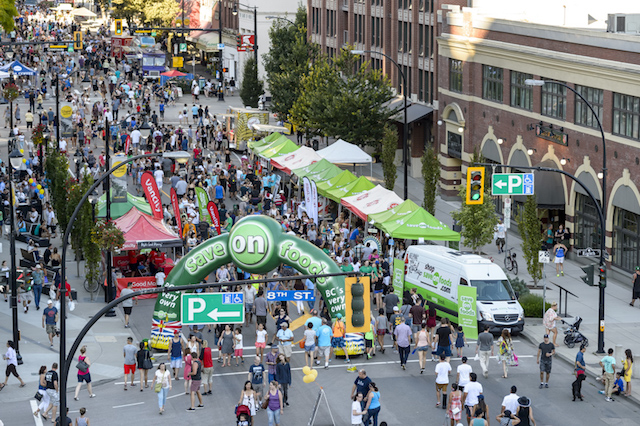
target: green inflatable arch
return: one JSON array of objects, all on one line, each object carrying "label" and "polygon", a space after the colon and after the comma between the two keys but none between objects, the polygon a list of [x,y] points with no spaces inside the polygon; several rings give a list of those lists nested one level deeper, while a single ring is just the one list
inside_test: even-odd
[{"label": "green inflatable arch", "polygon": [[[244,218],[234,225],[230,232],[210,239],[190,251],[170,272],[165,282],[166,287],[177,287],[200,282],[222,265],[232,262],[242,270],[250,273],[265,274],[283,264],[287,264],[303,274],[310,275],[342,272],[337,264],[325,253],[313,244],[297,237],[285,233],[279,223],[270,217],[259,215],[252,215]],[[154,310],[150,345],[156,349],[167,349],[175,330],[181,329],[180,304],[180,292],[159,294]],[[331,316],[335,317],[339,313],[345,316],[345,280],[343,276],[317,278],[316,286],[328,307]]]}]

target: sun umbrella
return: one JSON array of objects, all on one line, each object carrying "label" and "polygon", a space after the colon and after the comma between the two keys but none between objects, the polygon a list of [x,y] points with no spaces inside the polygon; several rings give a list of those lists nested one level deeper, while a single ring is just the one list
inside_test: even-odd
[{"label": "sun umbrella", "polygon": [[164,72],[160,74],[161,76],[172,77],[182,77],[186,75],[185,73],[180,72],[176,70],[169,70],[171,71]]}]

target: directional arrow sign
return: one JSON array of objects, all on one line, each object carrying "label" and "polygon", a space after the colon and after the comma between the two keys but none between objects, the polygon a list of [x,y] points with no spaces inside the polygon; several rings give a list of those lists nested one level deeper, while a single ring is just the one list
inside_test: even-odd
[{"label": "directional arrow sign", "polygon": [[183,293],[181,297],[182,304],[181,315],[181,320],[183,324],[188,325],[195,324],[240,323],[244,323],[244,300],[243,293],[203,293],[185,294]]},{"label": "directional arrow sign", "polygon": [[534,177],[533,173],[520,174],[514,173],[507,174],[492,174],[492,195],[534,195]]}]

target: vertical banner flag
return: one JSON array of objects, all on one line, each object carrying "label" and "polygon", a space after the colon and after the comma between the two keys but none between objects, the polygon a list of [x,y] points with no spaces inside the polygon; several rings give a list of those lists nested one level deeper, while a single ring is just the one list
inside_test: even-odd
[{"label": "vertical banner flag", "polygon": [[309,213],[310,218],[312,218],[312,219],[317,226],[318,224],[318,198],[317,189],[315,181],[311,181],[311,196],[312,208],[310,212]]},{"label": "vertical banner flag", "polygon": [[147,200],[151,207],[154,218],[159,219],[163,219],[163,213],[160,193],[159,193],[155,179],[151,172],[147,171],[148,172],[144,172],[141,178],[141,184],[143,187]]},{"label": "vertical banner flag", "polygon": [[207,206],[209,202],[209,198],[207,192],[201,187],[195,187],[195,192],[196,198],[198,202],[199,210],[200,215],[199,216],[200,221],[204,221],[210,224],[212,223],[212,219],[209,216],[207,212]]},{"label": "vertical banner flag", "polygon": [[394,293],[398,296],[400,306],[402,303],[404,283],[404,261],[401,259],[393,259],[393,269],[392,282]]},{"label": "vertical banner flag", "polygon": [[[114,171],[111,175],[111,198],[112,202],[119,203],[127,202],[127,189],[128,185],[127,180],[127,166],[123,165]],[[112,157],[110,167],[112,167],[123,162],[128,158],[124,155],[119,154]]]},{"label": "vertical banner flag", "polygon": [[477,307],[476,302],[477,290],[475,287],[467,286],[458,286],[458,323],[462,326],[465,337],[472,339],[477,339],[478,335],[477,316]]},{"label": "vertical banner flag", "polygon": [[307,177],[303,177],[303,185],[305,204],[305,209],[307,213],[307,214],[311,219],[311,212],[310,214],[312,204],[311,195],[311,185],[310,181]]},{"label": "vertical banner flag", "polygon": [[170,194],[171,196],[171,201],[175,218],[176,218],[176,222],[178,229],[180,238],[183,238],[183,231],[181,221],[181,217],[179,207],[179,203],[178,199],[177,194],[174,188],[171,188]]},{"label": "vertical banner flag", "polygon": [[124,150],[125,154],[128,154],[130,149],[131,139],[129,135],[127,135],[126,138],[125,146]]},{"label": "vertical banner flag", "polygon": [[209,201],[207,205],[207,209],[209,213],[209,217],[211,218],[212,222],[215,227],[218,234],[219,235],[221,234],[221,230],[220,219],[218,209],[216,205],[213,201]]}]

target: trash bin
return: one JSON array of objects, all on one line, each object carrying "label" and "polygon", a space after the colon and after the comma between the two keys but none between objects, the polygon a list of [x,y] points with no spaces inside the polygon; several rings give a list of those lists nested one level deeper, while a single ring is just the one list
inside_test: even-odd
[{"label": "trash bin", "polygon": [[319,148],[319,141],[317,139],[313,139],[315,140],[312,140],[312,146],[313,150],[317,151]]},{"label": "trash bin", "polygon": [[77,290],[76,290],[72,288],[70,293],[71,295],[71,299],[75,301],[77,301]]}]

